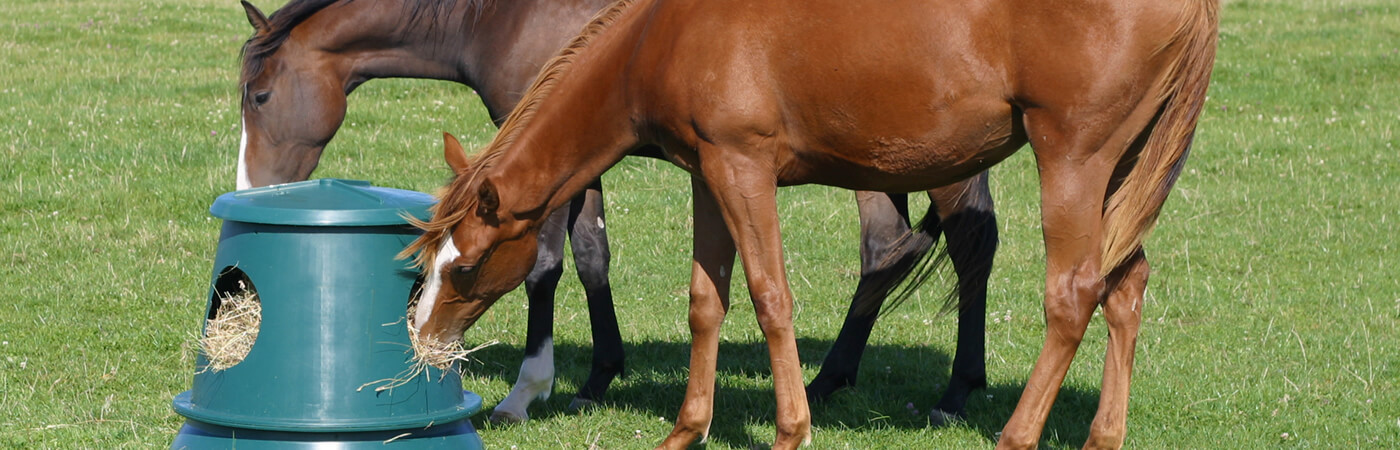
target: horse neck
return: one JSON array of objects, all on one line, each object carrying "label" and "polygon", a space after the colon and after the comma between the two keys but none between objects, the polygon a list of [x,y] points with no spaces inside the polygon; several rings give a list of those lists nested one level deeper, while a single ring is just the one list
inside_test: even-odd
[{"label": "horse neck", "polygon": [[[493,118],[503,119],[519,101],[540,68],[577,33],[593,14],[613,0],[399,0],[375,2],[348,2],[335,5],[336,14],[318,14],[302,26],[309,30],[334,30],[320,36],[311,46],[343,60],[338,66],[344,78],[354,85],[376,78],[418,78],[454,81],[476,89]],[[441,10],[413,15],[413,8],[436,4]]]},{"label": "horse neck", "polygon": [[512,198],[505,207],[519,217],[542,220],[550,212],[564,205],[580,193],[607,170],[640,145],[640,140],[631,120],[617,99],[603,99],[597,104],[572,98],[564,105],[553,101],[539,112],[531,129],[521,134],[506,153],[502,154],[491,170],[485,172],[503,192],[502,199]]},{"label": "horse neck", "polygon": [[[465,42],[471,34],[471,26],[476,0],[400,0],[369,2],[344,2],[331,6],[309,18],[294,30],[293,38],[305,48],[333,60],[336,70],[353,85],[377,78],[418,78],[446,80],[467,83],[466,61],[469,57]],[[412,14],[415,5],[441,5],[442,11],[428,9],[419,14]]]},{"label": "horse neck", "polygon": [[485,0],[485,4],[464,36],[470,36],[463,50],[462,64],[467,78],[466,83],[477,91],[498,127],[528,90],[540,69],[571,40],[597,11],[610,4],[614,0]]}]

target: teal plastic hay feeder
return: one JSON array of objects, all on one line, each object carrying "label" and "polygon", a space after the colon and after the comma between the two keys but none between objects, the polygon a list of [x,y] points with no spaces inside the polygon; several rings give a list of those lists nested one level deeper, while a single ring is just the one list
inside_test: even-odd
[{"label": "teal plastic hay feeder", "polygon": [[[456,368],[445,373],[434,368],[390,389],[376,391],[388,379],[403,378],[411,365],[410,341],[404,318],[419,275],[394,256],[419,234],[400,214],[426,218],[435,199],[424,193],[376,187],[362,181],[323,179],[223,194],[210,207],[211,214],[224,220],[214,265],[207,318],[213,318],[224,295],[252,288],[261,304],[262,317],[256,341],[241,362],[221,371],[201,370],[195,373],[192,389],[176,396],[173,409],[187,419],[171,448],[337,448],[480,449],[483,445],[468,418],[481,409],[481,397],[463,390]],[[202,353],[195,364],[202,370],[210,363]]]}]

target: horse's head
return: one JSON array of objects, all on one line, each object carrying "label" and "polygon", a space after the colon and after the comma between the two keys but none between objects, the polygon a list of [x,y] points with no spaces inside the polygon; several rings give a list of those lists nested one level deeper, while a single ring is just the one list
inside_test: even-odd
[{"label": "horse's head", "polygon": [[317,165],[322,151],[339,127],[346,114],[346,94],[353,88],[352,81],[339,79],[337,68],[325,58],[318,58],[308,46],[291,36],[291,28],[296,23],[284,23],[275,16],[271,22],[255,7],[245,1],[244,6],[250,23],[256,31],[244,47],[240,85],[243,134],[240,143],[237,189],[306,180]]},{"label": "horse's head", "polygon": [[535,262],[537,247],[537,233],[532,221],[514,218],[502,205],[501,193],[489,176],[474,170],[457,140],[445,133],[445,157],[457,176],[445,190],[433,212],[434,217],[424,225],[425,233],[404,252],[421,251],[419,262],[424,270],[425,280],[413,320],[422,337],[440,342],[455,342],[501,297],[522,283]]}]

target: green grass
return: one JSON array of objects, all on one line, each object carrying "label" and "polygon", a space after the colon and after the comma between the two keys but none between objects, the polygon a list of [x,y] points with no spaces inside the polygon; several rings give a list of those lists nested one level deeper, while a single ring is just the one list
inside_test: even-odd
[{"label": "green grass", "polygon": [[[1128,446],[1151,448],[1394,447],[1400,442],[1399,349],[1400,197],[1400,105],[1400,6],[1385,0],[1230,1],[1224,7],[1218,63],[1193,155],[1146,248],[1154,264],[1130,405]],[[251,31],[235,1],[111,0],[57,1],[10,0],[0,8],[0,259],[0,447],[43,448],[166,447],[183,420],[168,407],[173,395],[189,388],[193,369],[191,339],[199,328],[219,223],[206,213],[215,196],[232,189],[238,118],[235,81],[239,46]],[[669,430],[682,398],[689,338],[685,320],[690,228],[688,186],[682,171],[658,161],[629,159],[606,175],[613,282],[628,352],[629,376],[615,383],[605,408],[579,415],[566,412],[569,396],[586,375],[589,340],[581,287],[567,275],[559,294],[556,396],[532,410],[535,421],[515,427],[477,426],[491,448],[643,448],[656,444]],[[954,319],[936,314],[937,285],[878,324],[857,387],[814,409],[814,448],[987,448],[1014,407],[1044,335],[1040,306],[1043,272],[1035,171],[1028,151],[992,170],[1003,239],[990,292],[987,355],[990,387],[973,398],[967,423],[931,430],[905,404],[927,410],[945,382],[953,348]],[[387,80],[368,83],[352,97],[349,116],[315,176],[366,179],[394,187],[431,192],[447,176],[437,133],[450,130],[477,147],[494,133],[471,90],[442,82]],[[783,191],[784,230],[805,374],[810,379],[835,335],[857,276],[856,222],[851,193],[823,187],[798,187]],[[774,407],[766,356],[746,292],[737,288],[722,347],[712,448],[742,448],[772,440]],[[497,338],[504,344],[483,351],[464,382],[493,406],[511,388],[523,339],[526,304],[517,292],[502,301],[467,337],[472,343]],[[1097,401],[1106,327],[1096,318],[1046,427],[1043,445],[1057,447],[1082,444]],[[265,12],[280,4],[261,0]]]}]

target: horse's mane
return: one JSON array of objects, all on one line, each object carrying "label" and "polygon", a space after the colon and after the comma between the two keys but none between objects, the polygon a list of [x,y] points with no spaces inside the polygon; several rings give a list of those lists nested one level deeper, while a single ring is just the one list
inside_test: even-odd
[{"label": "horse's mane", "polygon": [[425,267],[427,262],[434,260],[442,242],[450,235],[452,228],[475,209],[478,197],[476,190],[470,188],[477,183],[478,174],[491,167],[519,136],[534,117],[540,105],[556,86],[559,78],[568,72],[577,57],[599,35],[613,24],[636,0],[618,0],[592,18],[579,35],[543,66],[540,73],[514,110],[509,114],[494,139],[473,161],[469,175],[457,174],[438,192],[439,202],[431,208],[432,217],[428,222],[408,217],[409,222],[423,230],[423,234],[398,254],[402,259],[417,253],[413,260],[416,267]]},{"label": "horse's mane", "polygon": [[342,0],[293,0],[267,17],[270,29],[265,32],[257,32],[246,41],[242,49],[243,64],[240,79],[240,87],[262,72],[265,59],[277,50],[287,39],[294,28],[315,13]]},{"label": "horse's mane", "polygon": [[[239,85],[244,85],[263,71],[266,59],[272,55],[290,36],[292,30],[316,13],[338,3],[349,3],[355,0],[293,0],[268,16],[269,31],[256,33],[247,40],[242,48],[241,55],[243,62]],[[457,0],[421,0],[404,2],[404,7],[410,22],[416,22],[419,17],[440,17],[455,6]],[[488,0],[471,0],[473,9],[479,11]]]}]

